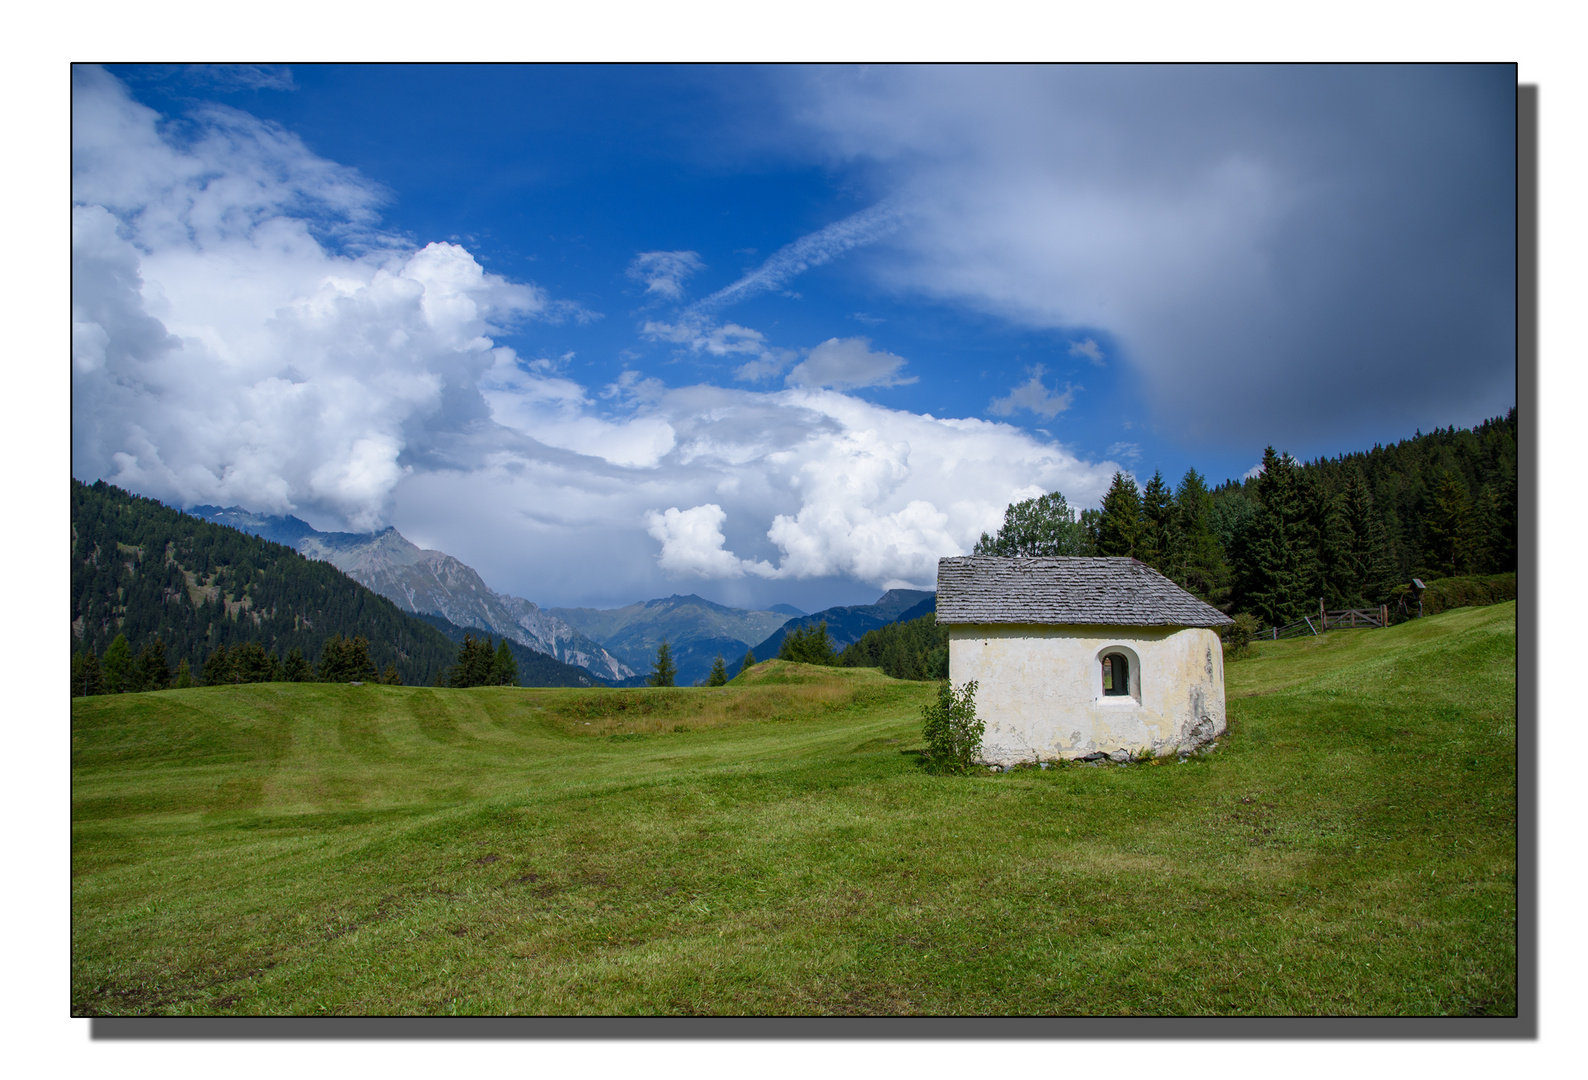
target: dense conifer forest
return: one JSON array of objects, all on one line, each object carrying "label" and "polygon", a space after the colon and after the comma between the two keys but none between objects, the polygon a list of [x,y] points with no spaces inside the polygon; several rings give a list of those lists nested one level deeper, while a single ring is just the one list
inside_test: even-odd
[{"label": "dense conifer forest", "polygon": [[86,485],[72,479],[71,561],[73,684],[97,678],[104,689],[153,689],[172,684],[327,678],[343,681],[361,678],[427,685],[456,659],[457,649],[445,636],[325,563],[307,559],[291,548],[198,519],[102,482]]},{"label": "dense conifer forest", "polygon": [[1173,487],[1159,471],[1140,487],[1132,476],[1117,472],[1100,508],[1075,515],[1059,492],[1010,506],[998,534],[981,536],[975,554],[1132,556],[1156,568],[1192,592],[1232,614],[1249,613],[1266,625],[1282,624],[1318,610],[1396,604],[1412,581],[1514,574],[1517,564],[1517,418],[1514,410],[1469,429],[1446,428],[1361,452],[1302,463],[1268,446],[1257,475],[1211,488],[1194,468]]}]

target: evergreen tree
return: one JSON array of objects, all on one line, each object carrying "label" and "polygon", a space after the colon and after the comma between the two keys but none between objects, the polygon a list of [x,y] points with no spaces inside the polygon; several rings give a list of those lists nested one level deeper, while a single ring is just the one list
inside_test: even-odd
[{"label": "evergreen tree", "polygon": [[466,688],[493,684],[496,667],[496,651],[492,648],[489,634],[483,639],[476,639],[470,634],[466,634],[451,671],[450,684],[453,688]]},{"label": "evergreen tree", "polygon": [[827,631],[827,624],[825,620],[817,624],[797,627],[789,631],[782,640],[778,656],[781,660],[820,665],[834,665],[838,663],[836,652]]},{"label": "evergreen tree", "polygon": [[1168,564],[1175,543],[1174,530],[1174,502],[1172,493],[1159,469],[1153,476],[1141,493],[1141,512],[1137,558],[1162,572]]},{"label": "evergreen tree", "polygon": [[664,637],[659,646],[651,674],[647,681],[649,686],[658,687],[670,687],[675,686],[676,666],[672,660],[670,646],[668,642]]},{"label": "evergreen tree", "polygon": [[1430,511],[1425,515],[1426,557],[1429,570],[1441,577],[1469,572],[1475,561],[1474,526],[1471,502],[1465,484],[1454,471],[1447,471],[1440,476]]},{"label": "evergreen tree", "polygon": [[202,679],[205,686],[214,686],[232,682],[231,659],[224,645],[218,645],[210,654],[202,668]]},{"label": "evergreen tree", "polygon": [[179,661],[174,685],[174,689],[187,689],[195,686],[188,660],[184,658]]},{"label": "evergreen tree", "polygon": [[722,686],[726,684],[728,680],[724,658],[720,652],[716,657],[707,680],[707,685],[713,687]]},{"label": "evergreen tree", "polygon": [[102,666],[103,681],[106,693],[122,693],[129,689],[132,676],[133,662],[132,651],[124,634],[118,633],[106,651]]},{"label": "evergreen tree", "polygon": [[1354,467],[1347,470],[1345,485],[1340,498],[1340,506],[1345,542],[1343,577],[1353,584],[1344,607],[1371,606],[1384,602],[1395,583],[1394,567],[1383,522],[1375,510],[1372,497],[1360,468]]},{"label": "evergreen tree", "polygon": [[301,649],[295,646],[289,652],[282,666],[282,680],[290,682],[300,682],[309,681],[311,672]]},{"label": "evergreen tree", "polygon": [[1067,556],[1084,554],[1086,546],[1085,534],[1062,493],[1056,491],[1045,495],[1011,504],[1005,510],[1004,521],[996,536],[983,533],[973,549],[975,555],[1005,556]]},{"label": "evergreen tree", "polygon": [[235,683],[258,683],[274,681],[279,677],[279,662],[256,641],[246,641],[231,651],[231,681]]},{"label": "evergreen tree", "polygon": [[739,675],[753,667],[757,662],[752,650],[747,649],[747,651],[741,662],[735,676]]},{"label": "evergreen tree", "polygon": [[518,686],[518,673],[516,661],[510,649],[507,639],[504,635],[495,655],[493,671],[493,684],[504,686]]},{"label": "evergreen tree", "polygon": [[89,648],[78,652],[74,657],[72,672],[72,692],[74,696],[90,696],[103,694],[105,690],[103,674],[97,655]]},{"label": "evergreen tree", "polygon": [[401,676],[394,664],[388,664],[382,673],[379,682],[384,685],[392,685],[399,686],[403,685]]},{"label": "evergreen tree", "polygon": [[157,638],[141,650],[134,662],[132,676],[133,687],[138,690],[162,690],[171,687],[172,675],[167,663],[165,645]]},{"label": "evergreen tree", "polygon": [[369,655],[369,641],[362,635],[355,635],[345,640],[344,648],[344,661],[348,670],[348,681],[368,681],[375,678],[377,670]]},{"label": "evergreen tree", "polygon": [[1203,478],[1194,468],[1189,468],[1175,493],[1167,574],[1179,584],[1201,598],[1216,605],[1225,602],[1229,583],[1229,572],[1222,547],[1212,525],[1213,498]]},{"label": "evergreen tree", "polygon": [[1258,505],[1252,521],[1243,534],[1236,560],[1238,605],[1273,626],[1295,620],[1315,608],[1316,599],[1307,596],[1317,553],[1305,544],[1307,529],[1296,475],[1298,466],[1289,455],[1278,455],[1272,446],[1265,449],[1262,471],[1257,479],[1256,490]]},{"label": "evergreen tree", "polygon": [[1082,554],[1093,556],[1098,555],[1099,531],[1102,518],[1102,510],[1094,508],[1089,508],[1081,511],[1079,517],[1079,525],[1082,533],[1083,549]]},{"label": "evergreen tree", "polygon": [[322,647],[316,673],[318,682],[341,682],[350,681],[351,677],[348,673],[348,666],[345,656],[347,643],[339,632],[326,639]]},{"label": "evergreen tree", "polygon": [[1097,521],[1096,554],[1100,556],[1135,556],[1141,530],[1141,501],[1136,482],[1123,472],[1115,472],[1110,489],[1103,500],[1101,517]]}]

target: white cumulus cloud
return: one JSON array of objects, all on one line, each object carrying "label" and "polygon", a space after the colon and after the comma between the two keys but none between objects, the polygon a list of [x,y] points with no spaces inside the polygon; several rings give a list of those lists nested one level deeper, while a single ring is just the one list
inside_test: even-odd
[{"label": "white cumulus cloud", "polygon": [[476,384],[499,358],[490,336],[516,320],[556,313],[543,291],[490,274],[461,246],[434,242],[416,250],[378,231],[375,210],[384,194],[352,171],[315,157],[292,134],[233,110],[208,109],[191,118],[190,136],[180,141],[112,78],[95,68],[76,68],[73,95],[73,468],[81,475],[96,476],[175,503],[244,502],[263,511],[320,513],[362,529],[381,522],[394,488],[435,434],[489,415]]}]

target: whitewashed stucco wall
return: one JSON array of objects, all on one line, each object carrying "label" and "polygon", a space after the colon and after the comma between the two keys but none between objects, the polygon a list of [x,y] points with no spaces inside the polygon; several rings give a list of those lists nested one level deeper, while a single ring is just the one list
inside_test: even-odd
[{"label": "whitewashed stucco wall", "polygon": [[[984,720],[983,759],[996,764],[1079,758],[1098,752],[1119,756],[1149,753],[1159,756],[1198,746],[1226,730],[1222,645],[1215,631],[1202,628],[961,624],[949,626],[950,679],[956,686],[975,679],[977,715]],[[1111,651],[1123,652],[1132,662],[1131,696],[1103,696],[1101,657]]]}]

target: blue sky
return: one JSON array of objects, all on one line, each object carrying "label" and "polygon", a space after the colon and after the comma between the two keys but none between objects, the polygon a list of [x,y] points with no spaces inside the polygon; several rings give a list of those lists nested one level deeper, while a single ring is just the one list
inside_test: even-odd
[{"label": "blue sky", "polygon": [[936,557],[964,552],[1010,499],[1059,488],[1078,506],[1096,504],[1115,468],[1177,480],[1192,465],[1214,483],[1246,473],[1269,442],[1304,458],[1350,451],[1440,425],[1469,425],[1515,404],[1514,70],[1509,67],[863,68],[372,66],[275,68],[80,67],[74,79],[74,476],[106,479],[180,506],[209,501],[300,515],[322,528],[396,527],[477,567],[493,587],[548,604],[612,605],[689,590],[734,605],[864,603],[888,585],[929,585]]}]

